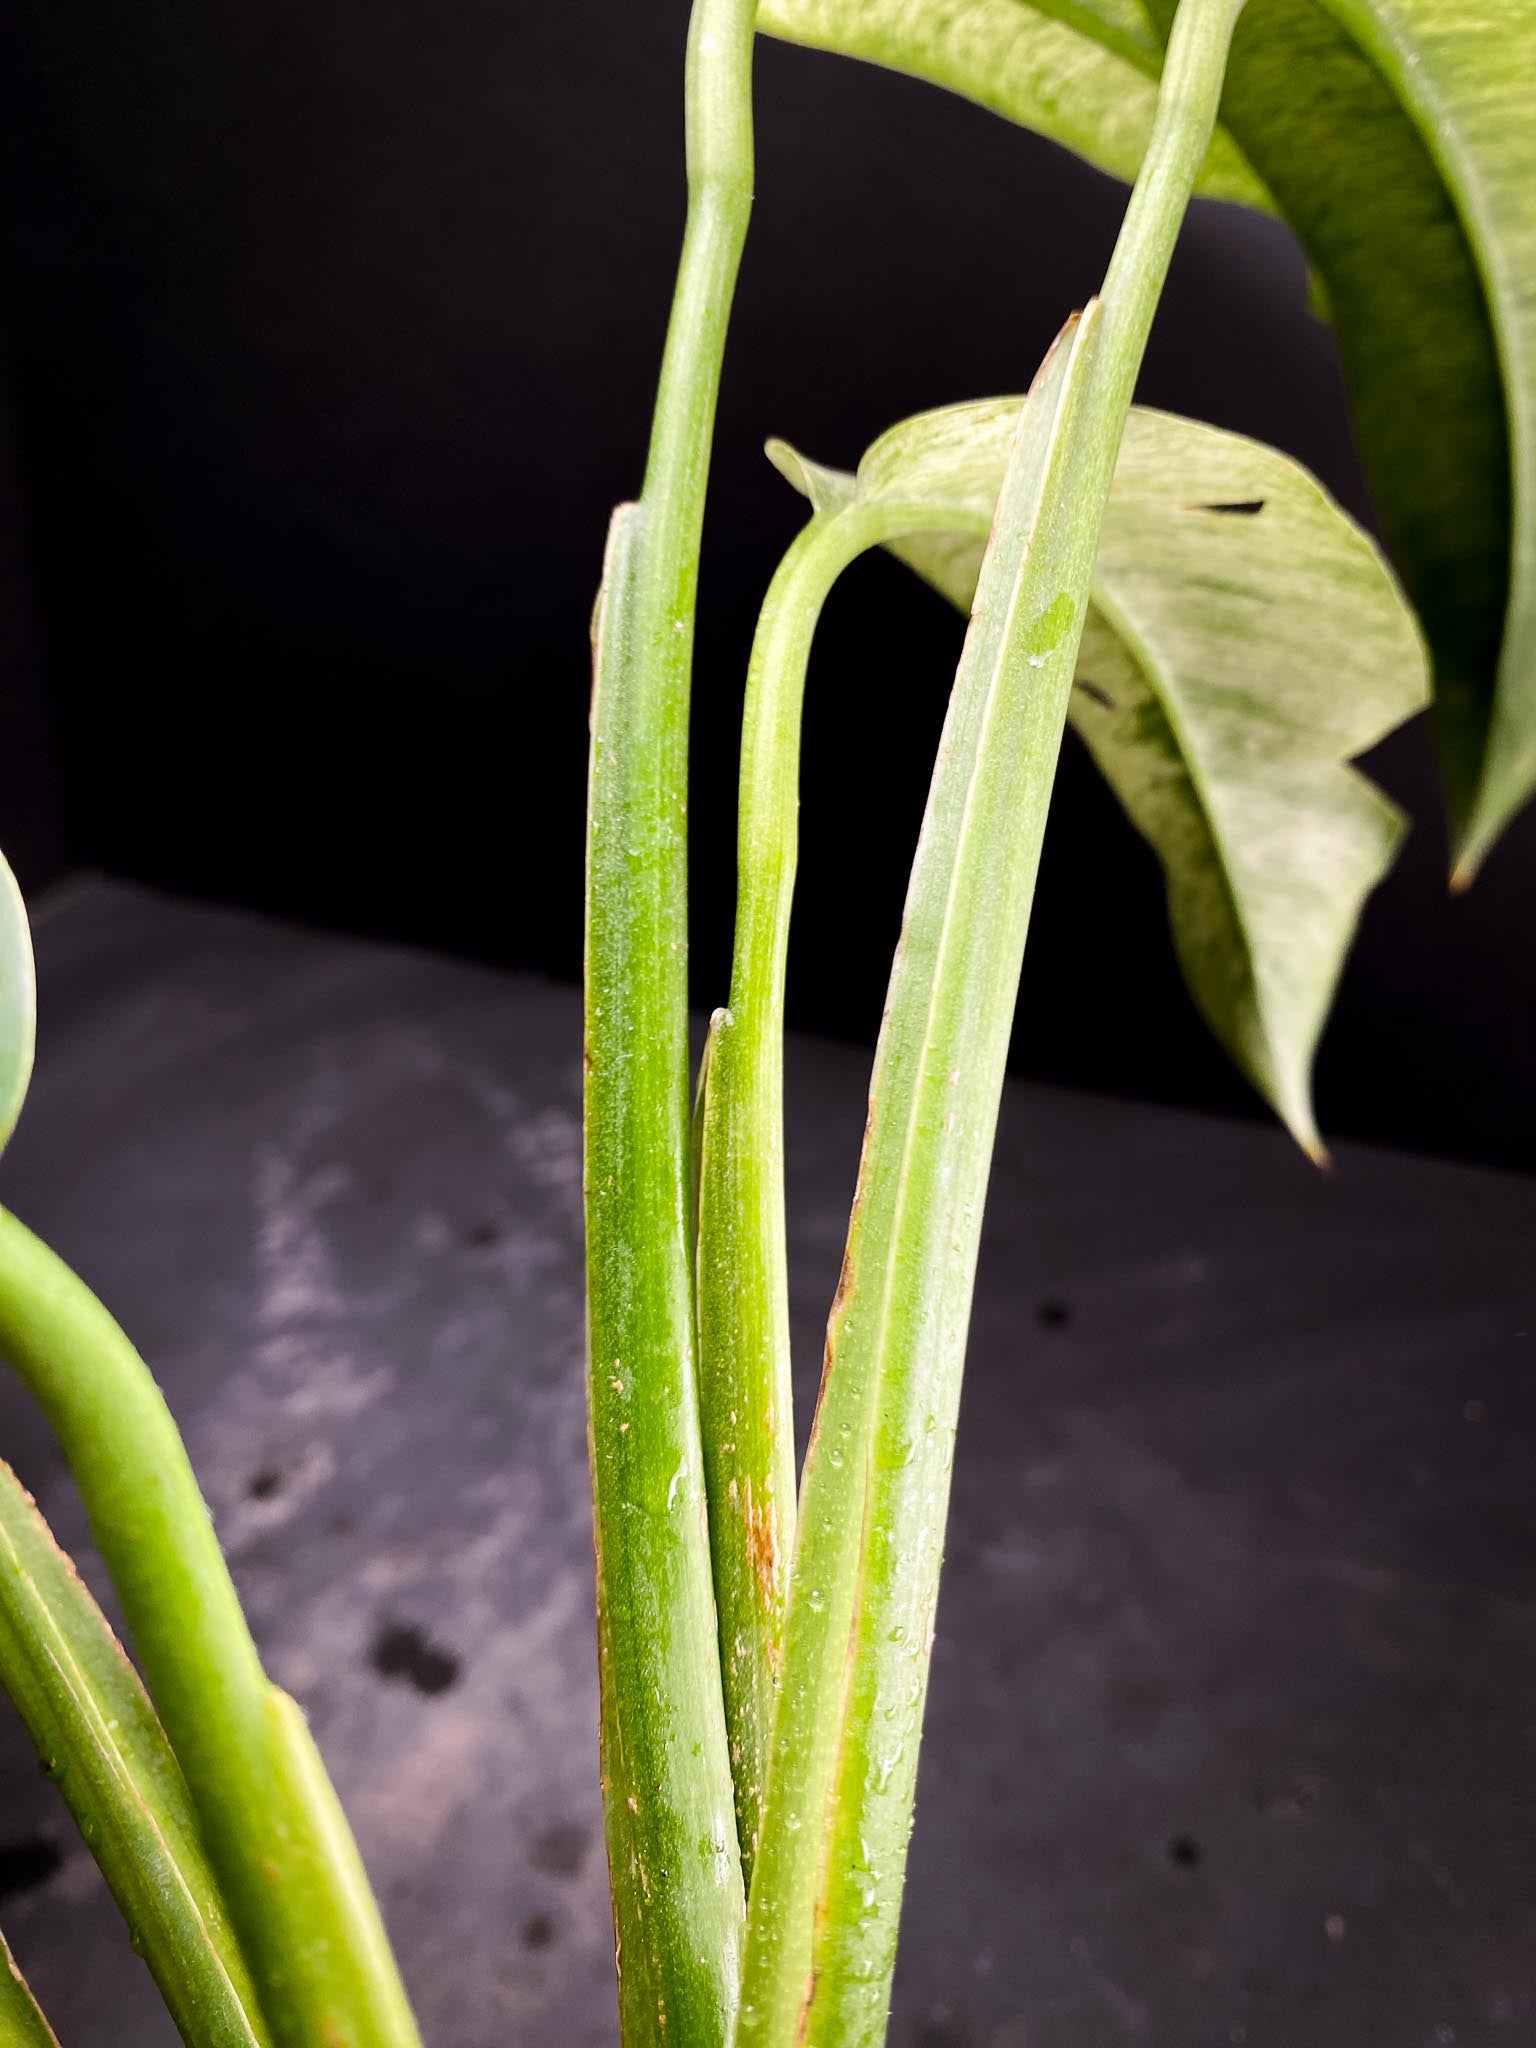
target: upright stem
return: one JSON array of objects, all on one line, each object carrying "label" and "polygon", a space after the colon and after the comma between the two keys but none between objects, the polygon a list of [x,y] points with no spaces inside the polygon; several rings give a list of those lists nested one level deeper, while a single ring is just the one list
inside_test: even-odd
[{"label": "upright stem", "polygon": [[738,2042],[871,2048],[883,2038],[913,1796],[965,1339],[997,1109],[1038,861],[1105,503],[1142,353],[1184,210],[1211,133],[1239,0],[1183,0],[1168,52],[1156,126],[1102,295],[1040,373],[1003,486],[919,843],[871,1089],[870,1120],[842,1280],[829,1324],[827,1372],[802,1486],[780,1690],[750,1914]]},{"label": "upright stem", "polygon": [[705,494],[725,335],[752,198],[751,68],[756,0],[694,0],[687,59],[688,218],[641,499],[617,515],[597,618],[589,807],[586,1000],[586,1160],[590,1445],[593,1476],[607,1837],[618,1933],[622,2024],[628,2048],[665,2038],[703,2048],[725,2041],[735,2007],[743,1901],[712,1594],[697,1391],[689,1139],[686,931],[688,719],[696,588]]}]

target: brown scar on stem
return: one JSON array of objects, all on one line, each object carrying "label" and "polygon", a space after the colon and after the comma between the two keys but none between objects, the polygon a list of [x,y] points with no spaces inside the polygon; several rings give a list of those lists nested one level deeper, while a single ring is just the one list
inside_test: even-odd
[{"label": "brown scar on stem", "polygon": [[810,1970],[796,2028],[796,2048],[803,2048],[808,2036],[811,2012],[816,1992],[819,1974],[814,1964]]},{"label": "brown scar on stem", "polygon": [[763,1607],[771,1609],[775,1603],[778,1574],[778,1557],[771,1497],[761,1501],[754,1500],[751,1477],[744,1480],[742,1506],[748,1558],[757,1581]]},{"label": "brown scar on stem", "polygon": [[814,1453],[818,1442],[823,1403],[834,1362],[835,1337],[839,1320],[852,1289],[853,1238],[865,1199],[867,1165],[871,1133],[876,1111],[875,1097],[872,1092],[868,1101],[857,1182],[850,1214],[844,1254],[834,1298],[829,1312],[824,1345],[822,1370],[806,1454],[807,1463]]}]

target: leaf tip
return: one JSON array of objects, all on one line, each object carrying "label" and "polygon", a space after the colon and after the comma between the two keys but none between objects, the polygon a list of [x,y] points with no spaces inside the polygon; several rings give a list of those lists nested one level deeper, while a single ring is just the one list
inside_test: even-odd
[{"label": "leaf tip", "polygon": [[765,444],[765,452],[770,462],[798,493],[807,499],[817,514],[835,513],[846,505],[854,493],[854,480],[805,457],[787,441],[773,436]]},{"label": "leaf tip", "polygon": [[1312,1105],[1310,1087],[1306,1079],[1299,1079],[1295,1088],[1270,1095],[1271,1103],[1290,1135],[1306,1159],[1322,1173],[1331,1173],[1333,1166],[1332,1156],[1318,1129]]},{"label": "leaf tip", "polygon": [[805,479],[805,465],[803,459],[790,443],[779,437],[771,437],[764,443],[764,452],[772,466],[798,491],[805,495],[809,495]]}]

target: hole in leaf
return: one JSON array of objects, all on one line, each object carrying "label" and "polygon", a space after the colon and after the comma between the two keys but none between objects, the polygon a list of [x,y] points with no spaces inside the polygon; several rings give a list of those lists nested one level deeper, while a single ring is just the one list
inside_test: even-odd
[{"label": "hole in leaf", "polygon": [[1261,499],[1237,501],[1219,501],[1201,505],[1197,509],[1215,514],[1248,517],[1257,516],[1264,508],[1267,500]]}]

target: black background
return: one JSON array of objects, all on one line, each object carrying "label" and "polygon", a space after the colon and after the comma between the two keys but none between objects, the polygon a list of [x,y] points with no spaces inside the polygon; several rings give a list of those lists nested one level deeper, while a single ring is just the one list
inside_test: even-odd
[{"label": "black background", "polygon": [[[484,0],[158,0],[112,12],[69,0],[13,0],[0,31],[8,410],[0,525],[0,612],[8,642],[0,831],[30,886],[79,861],[197,893],[574,977],[578,969],[588,616],[609,505],[636,488],[682,213],[679,93],[684,1],[534,8]],[[759,193],[724,392],[699,641],[694,798],[696,1000],[724,997],[740,684],[759,594],[798,521],[798,503],[759,454],[769,432],[844,464],[893,419],[932,404],[1022,387],[1060,319],[1098,283],[1123,199],[1117,188],[1055,150],[927,87],[768,43],[759,56]],[[1332,1130],[1519,1164],[1536,1161],[1536,1092],[1529,1083],[1536,819],[1519,823],[1469,900],[1452,904],[1423,729],[1383,749],[1376,772],[1420,822],[1396,874],[1371,907],[1321,1065],[1321,1111]],[[860,1040],[872,1037],[960,621],[880,561],[856,569],[831,605],[811,675],[792,1021]],[[1171,959],[1156,867],[1069,742],[1026,968],[1014,1064],[1080,1085],[1232,1108],[1250,1105],[1188,1004]],[[1276,440],[1362,511],[1330,336],[1305,310],[1302,266],[1280,229],[1204,206],[1187,229],[1142,383],[1145,399]]]}]

